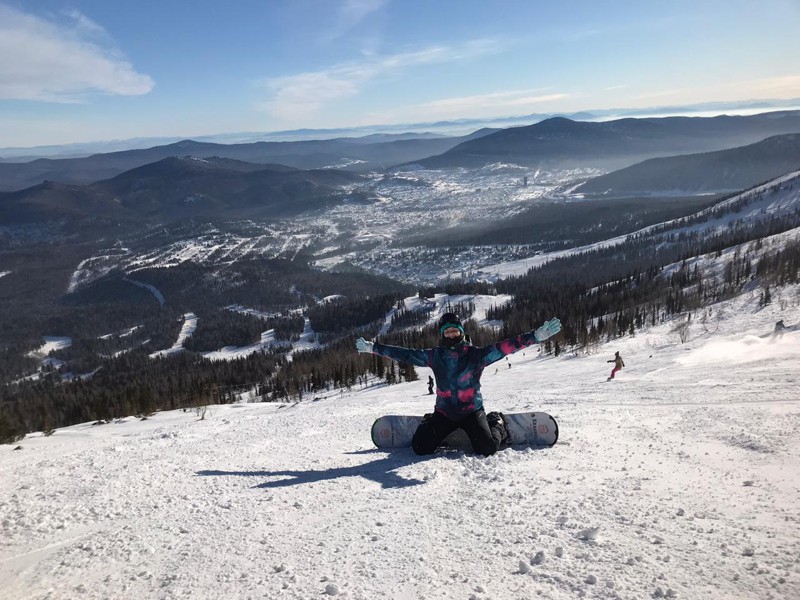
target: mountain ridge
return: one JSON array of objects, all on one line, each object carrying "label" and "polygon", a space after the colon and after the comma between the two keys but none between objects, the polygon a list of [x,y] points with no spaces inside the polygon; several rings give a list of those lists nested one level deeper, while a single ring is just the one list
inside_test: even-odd
[{"label": "mountain ridge", "polygon": [[350,139],[316,140],[289,142],[252,142],[237,144],[222,144],[194,141],[189,139],[165,145],[148,148],[93,154],[87,157],[54,159],[41,158],[28,162],[0,162],[0,191],[13,191],[27,188],[48,179],[71,184],[87,184],[111,178],[125,171],[166,158],[190,155],[200,158],[217,157],[255,163],[280,164],[299,169],[316,169],[347,164],[347,169],[358,172],[384,168],[390,165],[439,153],[461,142],[490,131],[482,130],[465,136],[383,140],[375,142],[358,142]]},{"label": "mountain ridge", "polygon": [[361,175],[337,170],[303,170],[281,165],[262,165],[220,158],[198,160],[191,157],[168,157],[121,173],[110,179],[83,186],[47,181],[23,190],[0,193],[0,216],[4,223],[13,224],[51,221],[66,218],[82,220],[116,219],[131,223],[164,219],[168,221],[193,216],[275,216],[285,216],[316,208],[343,199],[342,187],[362,180]]},{"label": "mountain ridge", "polygon": [[784,134],[770,137],[750,145],[718,151],[670,157],[655,158],[591,179],[572,190],[577,193],[600,194],[662,194],[671,192],[692,193],[705,193],[741,190],[800,168],[800,134]]},{"label": "mountain ridge", "polygon": [[648,158],[678,154],[713,151],[756,142],[771,136],[786,133],[800,133],[800,111],[782,111],[744,117],[735,116],[701,117],[626,118],[602,122],[585,122],[556,117],[529,126],[508,128],[477,139],[463,142],[442,154],[414,162],[426,168],[475,168],[496,162],[512,160],[525,167],[566,167],[578,165],[617,170]]}]

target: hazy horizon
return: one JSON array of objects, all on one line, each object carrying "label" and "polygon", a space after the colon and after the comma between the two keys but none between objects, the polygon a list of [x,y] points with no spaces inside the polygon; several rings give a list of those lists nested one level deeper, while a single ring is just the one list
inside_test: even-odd
[{"label": "hazy horizon", "polygon": [[792,57],[800,55],[800,5],[790,0],[766,0],[762,3],[674,0],[659,6],[621,1],[599,4],[585,0],[483,3],[365,0],[263,2],[244,0],[228,7],[204,1],[187,8],[148,0],[131,5],[84,0],[41,0],[33,6],[20,0],[0,0],[0,148],[24,148],[138,138],[196,138],[236,132],[276,132],[401,126],[462,120],[491,122],[506,115],[561,114],[629,107],[625,110],[800,99],[800,71]]},{"label": "hazy horizon", "polygon": [[[354,138],[376,135],[430,135],[454,136],[467,135],[485,127],[503,128],[525,126],[549,118],[545,115],[521,115],[517,116],[501,116],[483,120],[471,119],[457,119],[435,123],[377,124],[358,127],[346,127],[331,129],[305,129],[274,131],[227,132],[193,136],[162,136],[99,140],[27,147],[0,147],[0,160],[48,157],[58,158],[149,147],[174,143],[184,140],[223,144],[250,143],[258,141],[279,142],[321,140],[343,137]],[[668,107],[658,107],[638,109],[617,109],[613,111],[579,111],[566,115],[591,114],[593,118],[579,120],[599,122],[626,117],[645,118],[655,118],[675,116],[700,117],[711,117],[723,115],[744,116],[770,112],[800,110],[800,98],[786,103],[768,107],[763,106],[751,107],[755,103],[781,102],[773,100],[751,101],[737,107],[732,106],[715,110],[704,109],[706,103],[699,105],[687,105],[671,111]]]}]

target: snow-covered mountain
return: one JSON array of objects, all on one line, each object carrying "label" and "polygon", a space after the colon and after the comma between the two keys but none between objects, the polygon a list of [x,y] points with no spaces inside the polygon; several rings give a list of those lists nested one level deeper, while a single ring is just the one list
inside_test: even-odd
[{"label": "snow-covered mountain", "polygon": [[[693,314],[682,344],[672,321],[601,346],[589,355],[542,356],[532,348],[484,371],[483,390],[488,408],[508,411],[545,410],[559,419],[560,441],[552,449],[507,448],[486,459],[455,450],[420,459],[409,450],[386,452],[373,448],[368,430],[376,416],[389,413],[422,414],[432,407],[423,368],[418,382],[350,389],[292,404],[237,404],[209,407],[207,412],[161,412],[144,421],[130,418],[100,426],[84,424],[26,437],[17,447],[0,445],[0,596],[9,600],[35,598],[307,598],[398,599],[617,598],[794,599],[800,596],[800,521],[797,510],[800,487],[800,406],[797,393],[800,347],[800,287],[776,289],[771,304],[761,308],[757,290]],[[627,365],[614,381],[605,382],[614,351],[620,351]],[[771,336],[778,318],[791,327],[781,338]]]},{"label": "snow-covered mountain", "polygon": [[[655,598],[792,599],[800,598],[799,429],[800,290],[793,272],[758,270],[782,250],[795,252],[800,234],[800,170],[712,205],[712,198],[646,198],[624,215],[606,209],[625,206],[576,194],[577,183],[601,173],[600,168],[534,169],[494,156],[491,136],[467,146],[487,149],[481,169],[421,169],[357,177],[347,174],[347,195],[293,219],[192,221],[183,200],[202,201],[187,185],[223,166],[232,182],[249,181],[260,169],[226,160],[166,159],[117,178],[108,195],[88,199],[121,210],[118,194],[141,201],[143,174],[165,176],[178,187],[169,210],[184,218],[134,233],[123,228],[86,247],[15,253],[0,267],[0,292],[9,315],[2,330],[47,343],[6,366],[11,374],[37,361],[43,366],[28,380],[67,366],[87,379],[72,397],[50,377],[27,387],[16,408],[28,430],[50,425],[48,406],[69,422],[181,405],[239,395],[240,402],[112,420],[32,433],[16,445],[0,445],[0,598],[306,598],[334,596],[357,599]],[[612,254],[627,269],[642,255],[665,275],[698,273],[691,286],[725,290],[717,296],[693,295],[690,314],[659,310],[611,342],[612,333],[560,346],[555,356],[530,348],[484,370],[483,390],[488,410],[551,412],[561,424],[560,441],[553,449],[507,448],[487,460],[458,450],[420,459],[409,450],[390,453],[373,449],[368,429],[380,414],[430,412],[426,369],[418,369],[420,380],[387,387],[375,373],[303,387],[302,401],[259,403],[266,379],[295,367],[320,347],[358,361],[348,339],[368,325],[382,337],[398,322],[417,329],[452,306],[469,305],[478,324],[500,330],[494,309],[513,301],[510,293],[494,295],[490,283],[550,262],[568,272],[557,259],[585,252]],[[587,139],[605,139],[619,150],[619,135],[632,127],[643,145],[654,123],[574,124],[560,120],[508,134],[560,147]],[[70,186],[45,183],[36,201],[61,215],[86,209],[86,198]],[[488,295],[417,294],[405,283],[443,285],[449,278],[466,279]],[[357,317],[314,331],[311,311],[335,300]],[[38,233],[5,225],[0,235],[9,248]],[[502,223],[523,227],[531,243],[507,241]],[[117,356],[103,368],[119,368],[105,384],[92,361]],[[615,350],[627,365],[614,381],[606,381]],[[604,303],[590,318],[597,321],[629,307]],[[746,272],[725,287],[716,285],[746,261]],[[277,364],[267,351],[289,345],[294,349]],[[27,314],[33,327],[73,327],[76,331],[26,331]],[[771,334],[778,319],[790,326],[780,337]],[[682,143],[693,136],[678,129],[669,138]],[[93,411],[61,415],[89,401]],[[258,316],[257,326],[229,317]],[[676,202],[664,213],[648,204]],[[140,377],[133,383],[128,358]],[[160,184],[150,194],[161,203]]]},{"label": "snow-covered mountain", "polygon": [[[517,260],[486,265],[472,273],[473,278],[491,280],[523,274],[530,269],[558,258],[579,254],[625,243],[629,239],[640,237],[650,237],[665,244],[683,235],[692,234],[710,237],[720,232],[740,227],[753,227],[773,220],[800,214],[800,171],[794,171],[717,203],[711,207],[685,217],[664,222],[624,235],[612,237],[597,243],[549,253],[543,253]],[[800,235],[800,226],[786,232],[790,239],[798,239]]]},{"label": "snow-covered mountain", "polygon": [[745,117],[724,115],[711,118],[670,117],[664,118],[626,118],[597,122],[575,121],[561,117],[556,117],[530,125],[503,129],[477,139],[465,141],[445,152],[416,162],[426,167],[435,169],[459,167],[474,168],[500,161],[511,161],[531,167],[559,166],[564,167],[578,165],[614,169],[622,168],[648,158],[719,150],[754,143],[772,135],[799,132],[798,111],[782,111]]}]

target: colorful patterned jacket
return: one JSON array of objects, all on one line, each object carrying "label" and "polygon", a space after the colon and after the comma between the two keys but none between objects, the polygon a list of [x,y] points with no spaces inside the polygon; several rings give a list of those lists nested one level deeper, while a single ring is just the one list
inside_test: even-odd
[{"label": "colorful patterned jacket", "polygon": [[414,349],[373,343],[373,353],[401,362],[432,369],[436,382],[436,411],[453,420],[458,421],[470,414],[484,407],[480,390],[480,378],[484,368],[506,356],[536,343],[533,331],[484,347],[477,347],[462,342],[451,348],[443,346],[427,349]]}]

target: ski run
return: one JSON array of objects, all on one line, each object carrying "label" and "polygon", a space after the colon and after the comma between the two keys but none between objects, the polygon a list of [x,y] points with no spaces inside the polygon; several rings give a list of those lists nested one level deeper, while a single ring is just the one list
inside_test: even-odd
[{"label": "ski run", "polygon": [[[482,380],[488,410],[549,412],[559,420],[560,441],[551,449],[506,448],[486,459],[456,450],[420,459],[410,450],[387,452],[374,449],[369,435],[373,420],[383,414],[421,414],[431,409],[426,369],[419,369],[420,381],[339,391],[293,404],[245,403],[208,407],[207,412],[161,412],[144,421],[132,417],[103,425],[83,424],[57,430],[51,437],[33,433],[16,445],[0,446],[0,598],[23,599],[270,598],[431,599],[496,600],[598,598],[639,600],[649,598],[794,600],[800,596],[800,330],[800,287],[775,289],[772,304],[761,308],[756,289],[695,316],[682,343],[672,321],[593,348],[591,354],[542,356],[532,347],[488,368]],[[606,382],[615,350],[627,364],[614,380]],[[790,326],[782,338],[771,335],[778,318]]]}]

